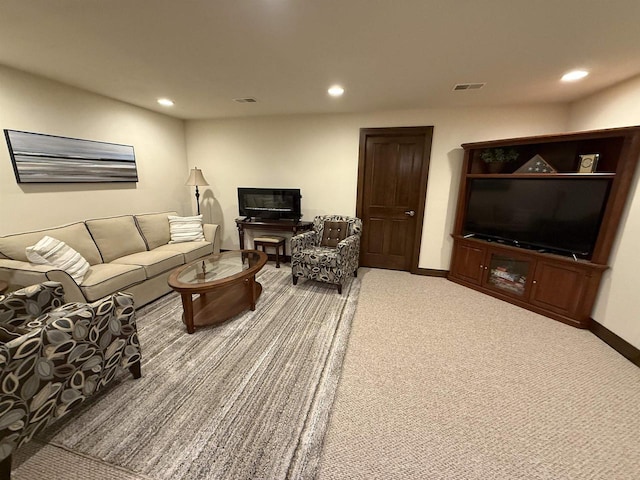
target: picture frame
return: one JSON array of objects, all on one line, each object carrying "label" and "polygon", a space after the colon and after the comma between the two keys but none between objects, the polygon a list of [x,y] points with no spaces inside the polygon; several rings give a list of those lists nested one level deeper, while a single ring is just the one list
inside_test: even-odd
[{"label": "picture frame", "polygon": [[5,129],[4,132],[17,183],[87,183],[138,182],[138,177],[133,146],[29,132]]},{"label": "picture frame", "polygon": [[583,154],[579,155],[579,159],[577,173],[594,173],[596,170],[599,158],[599,154],[593,153],[589,154]]}]

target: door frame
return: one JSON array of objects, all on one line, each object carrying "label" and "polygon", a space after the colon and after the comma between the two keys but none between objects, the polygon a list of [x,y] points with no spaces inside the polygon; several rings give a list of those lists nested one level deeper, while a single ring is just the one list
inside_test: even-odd
[{"label": "door frame", "polygon": [[364,128],[360,129],[359,145],[356,210],[356,216],[364,220],[363,216],[364,204],[365,160],[365,153],[367,137],[372,136],[424,136],[423,156],[421,162],[419,192],[419,202],[416,213],[416,217],[421,220],[416,225],[415,233],[411,255],[410,272],[414,274],[422,273],[418,266],[424,220],[428,177],[434,126],[421,126],[419,127],[398,127]]}]

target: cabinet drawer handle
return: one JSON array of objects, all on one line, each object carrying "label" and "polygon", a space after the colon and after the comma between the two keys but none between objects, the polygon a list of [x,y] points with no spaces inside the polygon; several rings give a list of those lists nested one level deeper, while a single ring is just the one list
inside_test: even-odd
[{"label": "cabinet drawer handle", "polygon": [[537,280],[533,280],[533,282],[531,283],[536,284],[537,282]]}]

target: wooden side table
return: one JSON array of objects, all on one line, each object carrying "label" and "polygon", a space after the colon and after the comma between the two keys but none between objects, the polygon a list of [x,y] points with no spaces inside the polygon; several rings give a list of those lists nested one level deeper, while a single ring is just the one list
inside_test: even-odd
[{"label": "wooden side table", "polygon": [[282,249],[282,256],[284,261],[285,253],[285,237],[277,236],[263,236],[254,238],[253,242],[255,250],[260,250],[260,246],[263,252],[267,253],[265,247],[275,247],[275,254],[276,268],[280,268],[280,249]]}]

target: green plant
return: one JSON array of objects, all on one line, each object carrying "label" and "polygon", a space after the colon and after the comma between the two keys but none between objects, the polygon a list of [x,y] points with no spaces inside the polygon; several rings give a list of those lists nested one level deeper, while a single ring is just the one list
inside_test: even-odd
[{"label": "green plant", "polygon": [[481,159],[486,163],[506,163],[514,161],[518,158],[519,154],[514,148],[509,149],[499,148],[492,148],[483,150],[480,155]]}]

